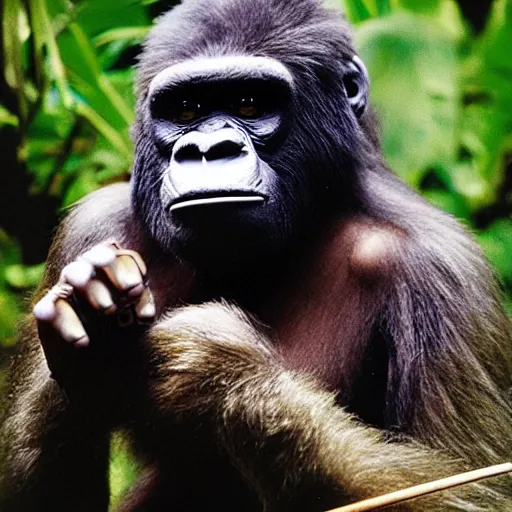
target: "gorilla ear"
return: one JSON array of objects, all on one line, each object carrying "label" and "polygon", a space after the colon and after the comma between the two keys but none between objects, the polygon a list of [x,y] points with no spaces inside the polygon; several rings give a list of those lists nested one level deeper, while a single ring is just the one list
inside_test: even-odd
[{"label": "gorilla ear", "polygon": [[343,78],[343,82],[349,103],[356,117],[360,117],[365,110],[368,102],[369,92],[369,77],[365,66],[361,59],[356,54],[348,64],[348,70]]}]

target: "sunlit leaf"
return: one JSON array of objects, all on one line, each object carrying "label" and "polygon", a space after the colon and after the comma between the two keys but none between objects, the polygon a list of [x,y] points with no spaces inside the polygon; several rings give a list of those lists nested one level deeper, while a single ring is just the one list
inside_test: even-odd
[{"label": "sunlit leaf", "polygon": [[149,26],[143,26],[141,27],[126,27],[116,28],[106,31],[94,39],[94,44],[98,47],[116,41],[123,40],[127,40],[138,43],[144,39],[148,33],[151,27]]},{"label": "sunlit leaf", "polygon": [[6,82],[16,93],[18,97],[18,105],[20,117],[25,120],[28,114],[28,107],[24,92],[24,80],[23,59],[22,55],[23,51],[22,46],[24,38],[23,29],[26,25],[26,13],[20,0],[4,0],[1,33],[4,52],[8,57],[5,61],[3,71]]},{"label": "sunlit leaf", "polygon": [[5,231],[0,228],[0,347],[7,347],[12,346],[15,342],[15,336],[17,324],[22,313],[22,302],[19,296],[8,288],[5,269],[12,265],[19,263],[21,258],[21,252],[19,246]]},{"label": "sunlit leaf", "polygon": [[0,106],[0,125],[8,125],[16,127],[18,126],[18,118],[1,105]]},{"label": "sunlit leaf", "polygon": [[36,59],[40,62],[44,61],[44,47],[48,53],[49,65],[56,84],[65,106],[70,109],[72,102],[72,97],[69,91],[67,82],[65,69],[62,61],[49,15],[47,9],[46,0],[29,0],[31,16],[31,23],[33,28]]},{"label": "sunlit leaf", "polygon": [[20,290],[33,288],[38,285],[42,278],[43,277],[45,265],[41,264],[32,266],[27,266],[20,264],[6,266],[5,273],[5,278],[8,285],[14,288],[20,289]]},{"label": "sunlit leaf", "polygon": [[102,72],[94,47],[81,27],[72,22],[67,30],[59,38],[59,45],[70,76],[73,87],[90,106],[101,113],[104,120],[111,124],[112,129],[124,131],[132,123],[134,115],[132,109],[110,83],[108,79]]}]

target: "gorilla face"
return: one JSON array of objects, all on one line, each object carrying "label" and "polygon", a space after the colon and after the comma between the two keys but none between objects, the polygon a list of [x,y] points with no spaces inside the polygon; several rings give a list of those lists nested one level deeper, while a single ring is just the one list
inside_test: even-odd
[{"label": "gorilla face", "polygon": [[[135,130],[137,150],[134,170],[132,199],[138,216],[162,247],[196,264],[201,261],[230,263],[265,255],[275,255],[294,238],[305,233],[319,212],[326,207],[326,191],[334,188],[332,176],[347,152],[342,146],[352,146],[338,132],[351,132],[357,137],[357,118],[364,112],[368,90],[365,69],[358,57],[349,60],[340,77],[328,77],[327,86],[316,76],[309,86],[297,72],[275,58],[246,55],[219,55],[211,57],[192,56],[162,69],[152,78],[139,105],[139,125]],[[334,97],[329,98],[324,91],[329,88]]]},{"label": "gorilla face", "polygon": [[221,57],[212,59],[186,61],[167,68],[154,78],[149,88],[149,100],[152,123],[152,136],[159,153],[166,161],[160,188],[160,198],[167,222],[175,227],[175,241],[180,244],[181,251],[197,253],[197,244],[210,250],[227,243],[250,245],[261,243],[279,231],[280,209],[284,199],[280,196],[282,176],[265,161],[265,155],[269,158],[286,135],[287,123],[293,92],[293,80],[286,68],[274,60],[258,57]]}]

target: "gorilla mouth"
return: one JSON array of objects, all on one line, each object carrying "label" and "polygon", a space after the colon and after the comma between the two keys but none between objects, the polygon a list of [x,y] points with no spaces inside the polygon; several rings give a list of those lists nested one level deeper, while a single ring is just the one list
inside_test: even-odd
[{"label": "gorilla mouth", "polygon": [[174,212],[179,210],[201,206],[213,206],[233,204],[244,205],[249,206],[264,203],[267,199],[265,196],[259,193],[243,191],[215,191],[217,192],[187,194],[180,197],[170,205],[170,212]]}]

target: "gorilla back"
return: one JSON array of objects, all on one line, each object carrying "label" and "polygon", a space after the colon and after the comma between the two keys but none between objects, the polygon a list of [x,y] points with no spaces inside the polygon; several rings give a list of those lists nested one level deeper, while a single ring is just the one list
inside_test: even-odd
[{"label": "gorilla back", "polygon": [[[144,470],[121,506],[121,511],[202,510],[208,507],[226,510],[292,510],[319,511],[469,469],[511,459],[512,417],[509,395],[512,375],[512,332],[494,276],[472,239],[454,219],[429,205],[388,170],[381,155],[377,127],[368,100],[368,77],[344,19],[315,0],[188,0],[159,19],[147,40],[138,67],[134,168],[131,183],[109,186],[84,198],[63,222],[50,253],[46,276],[34,299],[34,312],[26,321],[12,375],[12,400],[2,430],[2,468],[0,503],[1,511],[100,511],[108,509],[108,443],[112,429],[125,429]],[[402,505],[395,510],[426,511],[511,511],[512,483],[506,476],[485,485],[471,485]]]}]

